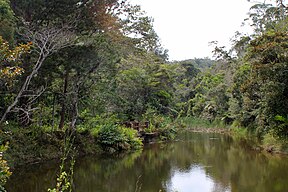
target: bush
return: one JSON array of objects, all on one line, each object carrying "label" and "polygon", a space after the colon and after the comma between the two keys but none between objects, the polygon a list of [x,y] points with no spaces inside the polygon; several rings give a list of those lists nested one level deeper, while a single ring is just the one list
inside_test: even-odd
[{"label": "bush", "polygon": [[275,137],[275,135],[272,135],[274,134],[270,132],[266,134],[263,137],[263,145],[264,149],[269,150],[272,152],[273,151],[281,151],[281,143],[279,139],[280,138]]},{"label": "bush", "polygon": [[143,145],[142,141],[137,135],[137,131],[129,128],[120,127],[120,129],[122,133],[126,139],[126,141],[130,146],[130,148],[135,149],[141,149]]},{"label": "bush", "polygon": [[101,127],[96,138],[98,142],[104,151],[119,151],[133,149],[138,149],[142,147],[142,143],[141,139],[137,137],[137,131],[128,128],[124,128],[118,125],[114,124],[106,124]]},{"label": "bush", "polygon": [[156,111],[151,108],[148,108],[145,114],[142,115],[143,121],[149,121],[149,127],[144,130],[147,133],[151,133],[155,132],[159,133],[160,139],[161,140],[171,140],[175,138],[177,132],[176,129],[177,128],[182,126],[177,122],[173,121],[169,116],[162,115],[157,113]]},{"label": "bush", "polygon": [[160,139],[163,140],[171,140],[175,139],[176,133],[177,133],[175,125],[169,124],[168,125],[160,130]]},{"label": "bush", "polygon": [[95,115],[97,116],[92,115],[89,111],[84,110],[80,115],[79,119],[79,125],[77,125],[77,130],[80,134],[81,133],[88,131],[94,136],[97,136],[97,132],[100,130],[103,125],[115,123],[119,121],[115,116],[111,116],[107,117],[104,113],[104,115]]}]

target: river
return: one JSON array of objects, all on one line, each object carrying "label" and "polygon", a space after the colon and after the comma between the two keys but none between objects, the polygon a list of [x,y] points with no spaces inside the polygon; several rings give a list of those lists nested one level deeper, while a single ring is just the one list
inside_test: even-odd
[{"label": "river", "polygon": [[[76,192],[174,192],[288,192],[288,157],[257,152],[249,149],[244,141],[234,140],[227,135],[194,133],[187,133],[182,135],[175,141],[168,143],[154,144],[146,145],[143,151],[129,154],[121,154],[110,156],[93,156],[78,158],[76,161],[73,187]],[[37,192],[46,191],[54,186],[59,167],[58,163],[50,162],[45,164],[29,166],[15,170],[6,186],[8,192]]]}]

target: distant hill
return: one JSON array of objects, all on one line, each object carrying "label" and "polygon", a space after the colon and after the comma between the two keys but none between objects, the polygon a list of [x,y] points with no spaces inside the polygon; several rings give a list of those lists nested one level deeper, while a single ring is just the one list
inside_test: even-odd
[{"label": "distant hill", "polygon": [[207,58],[196,58],[187,60],[179,61],[175,61],[182,64],[183,65],[191,65],[191,64],[196,68],[202,71],[204,71],[209,68],[212,67],[212,66],[216,61],[209,59],[211,58],[205,57]]}]

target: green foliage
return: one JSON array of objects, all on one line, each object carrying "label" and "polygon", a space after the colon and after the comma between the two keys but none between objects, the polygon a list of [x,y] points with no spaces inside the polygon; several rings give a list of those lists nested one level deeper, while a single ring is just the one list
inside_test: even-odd
[{"label": "green foliage", "polygon": [[172,123],[168,124],[166,126],[159,129],[160,135],[160,140],[164,141],[169,140],[167,141],[175,139],[176,136],[178,131],[177,132],[178,127],[179,129],[178,124]]},{"label": "green foliage", "polygon": [[275,133],[279,136],[278,137],[287,139],[288,137],[288,119],[287,117],[279,116],[281,115],[277,115],[275,116],[276,124],[274,128]]},{"label": "green foliage", "polygon": [[191,73],[196,73],[196,74],[200,71],[197,71],[197,69],[203,71],[204,71],[208,69],[214,65],[215,61],[208,58],[193,58],[195,59],[185,60],[180,62],[182,66],[183,65],[186,66],[190,70],[186,71],[191,75]]},{"label": "green foliage", "polygon": [[223,117],[228,108],[228,104],[227,87],[224,82],[224,75],[221,73],[214,74],[214,75],[209,72],[204,72],[206,73],[199,74],[196,78],[194,82],[195,92],[196,92],[195,97],[191,99],[192,111],[191,109],[192,114],[186,114],[188,115],[192,115],[197,117],[206,118],[212,122],[217,118],[220,119]]},{"label": "green foliage", "polygon": [[12,44],[14,40],[15,22],[14,12],[13,11],[10,6],[10,1],[8,0],[0,0],[0,36],[1,36],[7,41]]},{"label": "green foliage", "polygon": [[286,125],[288,125],[288,118],[282,117],[284,116],[276,115],[275,118],[275,120],[279,121],[285,124]]},{"label": "green foliage", "polygon": [[234,138],[241,139],[247,139],[249,135],[248,132],[247,128],[237,127],[232,127],[231,132],[232,130],[232,135]]},{"label": "green foliage", "polygon": [[8,148],[8,143],[4,144],[3,146],[3,143],[0,147],[0,191],[1,191],[5,192],[6,191],[4,187],[4,186],[10,176],[11,176],[12,172],[8,169],[10,169],[7,162],[3,157],[3,156],[5,152]]},{"label": "green foliage", "polygon": [[283,142],[282,143],[280,139],[275,136],[276,135],[270,132],[269,132],[267,133],[263,136],[263,142],[262,140],[263,144],[262,145],[265,149],[270,151],[271,152],[275,152],[275,151],[277,152],[282,151],[282,147],[284,143]]},{"label": "green foliage", "polygon": [[73,191],[69,189],[72,187],[71,186],[67,173],[64,171],[58,176],[57,181],[56,188],[52,189],[48,189],[48,192],[58,192]]},{"label": "green foliage", "polygon": [[[159,113],[168,114],[175,114],[176,103],[181,99],[180,95],[176,96],[176,89],[185,89],[184,81],[186,69],[178,63],[162,63],[162,60],[150,53],[141,53],[143,54],[131,55],[126,59],[121,61],[120,65],[118,67],[119,72],[116,76],[117,84],[116,93],[116,97],[118,97],[118,103],[119,108],[115,112],[126,114],[126,119],[138,119],[152,105]],[[181,83],[183,87],[178,86]]]},{"label": "green foliage", "polygon": [[62,139],[63,139],[64,132],[47,132],[38,127],[30,127],[26,128],[20,127],[15,123],[9,122],[10,123],[3,128],[6,134],[1,133],[0,138],[1,136],[1,141],[9,141],[9,147],[6,153],[4,153],[4,157],[8,160],[10,166],[13,167],[17,165],[22,165],[26,163],[33,163],[48,159],[58,158],[61,154],[61,148],[63,143]]},{"label": "green foliage", "polygon": [[257,3],[250,8],[249,19],[252,21],[252,25],[256,34],[260,34],[268,30],[274,29],[278,22],[286,18],[287,17],[287,13],[285,13],[285,5],[283,8],[280,2],[280,5],[274,6],[271,4],[261,3]]},{"label": "green foliage", "polygon": [[117,117],[112,115],[110,116],[104,115],[106,114],[101,115],[97,115],[93,116],[89,110],[83,110],[79,116],[79,119],[81,119],[81,125],[80,123],[77,127],[77,131],[79,132],[92,131],[96,133],[97,131],[95,130],[98,130],[99,131],[103,125],[110,124],[115,124],[120,121],[119,120]]},{"label": "green foliage", "polygon": [[149,122],[149,127],[144,130],[147,133],[158,133],[160,137],[160,140],[164,141],[165,140],[173,140],[175,137],[177,133],[177,129],[179,128],[179,124],[171,119],[171,117],[159,114],[157,114],[157,111],[152,109],[151,107],[150,107],[142,117],[143,121],[145,121]]},{"label": "green foliage", "polygon": [[122,127],[118,125],[114,124],[106,124],[101,127],[96,138],[98,142],[104,151],[113,152],[114,150],[119,151],[133,149],[133,150],[141,148],[143,144],[142,143],[141,139],[137,137],[137,131],[132,129]]},{"label": "green foliage", "polygon": [[127,142],[130,146],[130,148],[134,150],[137,149],[142,149],[143,145],[142,141],[138,136],[137,131],[132,129],[126,128],[121,127],[120,130],[121,128],[121,134],[123,134],[125,138],[125,142]]},{"label": "green foliage", "polygon": [[[248,50],[247,56],[247,60],[251,62],[252,70],[247,80],[242,85],[243,102],[244,114],[248,114],[249,119],[248,124],[255,121],[258,127],[259,133],[267,132],[274,127],[275,121],[274,116],[281,114],[287,114],[288,110],[285,103],[288,102],[286,95],[288,89],[287,82],[288,73],[286,73],[287,69],[287,55],[283,54],[288,50],[286,45],[288,41],[286,32],[275,32],[268,31],[263,34],[252,41]],[[281,135],[284,133],[279,130],[278,134]]]},{"label": "green foliage", "polygon": [[197,75],[193,82],[194,93],[186,104],[187,106],[187,116],[194,116],[210,120],[211,122],[215,120],[222,120],[229,124],[233,122],[232,126],[236,135],[246,135],[245,131],[240,130],[243,126],[247,131],[247,133],[255,133],[259,136],[269,133],[274,133],[276,138],[287,137],[287,125],[280,116],[285,117],[288,111],[287,104],[288,77],[287,54],[287,30],[288,24],[287,13],[282,5],[274,7],[266,4],[255,4],[250,11],[250,18],[255,28],[255,33],[250,36],[244,36],[240,34],[236,34],[233,47],[228,52],[222,47],[216,46],[215,53],[219,53],[216,61],[210,70],[203,71]]},{"label": "green foliage", "polygon": [[96,142],[101,146],[104,151],[108,151],[113,152],[111,151],[133,150],[142,148],[142,141],[138,136],[137,131],[132,129],[123,127],[118,124],[119,120],[114,116],[104,117],[106,116],[101,116],[89,117],[89,113],[83,113],[82,124],[77,127],[77,132],[83,133],[87,131],[94,137]]},{"label": "green foliage", "polygon": [[[142,143],[135,130],[120,127],[119,122],[130,120],[149,121],[151,126],[144,131],[148,133],[158,133],[163,140],[172,139],[175,135],[176,126],[210,128],[225,127],[233,122],[232,126],[235,134],[243,136],[255,131],[260,137],[270,132],[275,139],[287,138],[288,90],[288,62],[287,55],[288,35],[288,22],[287,13],[277,7],[263,4],[256,5],[251,8],[250,18],[256,32],[250,36],[238,34],[233,43],[234,47],[229,51],[217,46],[215,52],[218,56],[216,61],[206,58],[199,58],[171,63],[167,62],[167,52],[162,48],[158,37],[153,28],[153,20],[142,12],[140,7],[131,5],[125,1],[121,3],[115,0],[109,1],[86,1],[82,4],[75,0],[52,1],[38,0],[0,0],[0,36],[0,59],[1,107],[1,114],[5,113],[5,108],[11,104],[32,69],[30,63],[35,63],[38,58],[34,48],[28,57],[21,57],[25,53],[30,51],[30,43],[12,47],[6,41],[24,42],[35,37],[22,36],[22,32],[14,37],[14,28],[28,28],[40,35],[44,31],[52,31],[59,26],[68,28],[67,35],[71,33],[77,37],[76,42],[71,46],[56,50],[44,60],[43,64],[30,80],[17,104],[7,118],[9,125],[2,125],[14,135],[5,137],[13,147],[11,158],[20,158],[30,160],[37,156],[45,158],[49,155],[56,157],[60,155],[54,152],[62,144],[60,139],[63,135],[65,127],[68,131],[74,131],[83,150],[93,151],[96,142],[107,152],[142,148]],[[70,186],[66,184],[69,173],[62,170],[58,182],[67,190]],[[14,12],[21,20],[15,23]],[[269,134],[265,137],[268,143]],[[57,130],[57,123],[59,128],[64,130]],[[26,128],[19,129],[19,125]],[[37,148],[40,142],[41,149]],[[18,75],[23,74],[23,79]],[[25,124],[24,119],[28,120]]]},{"label": "green foliage", "polygon": [[189,129],[203,129],[203,130],[212,128],[213,129],[222,129],[224,128],[228,130],[228,127],[230,126],[225,125],[225,123],[223,121],[219,120],[210,121],[209,119],[196,117],[191,116],[189,117],[185,117],[179,118],[177,121],[179,125],[180,122],[180,126],[182,123],[182,128],[184,124],[184,128]]},{"label": "green foliage", "polygon": [[118,145],[124,141],[123,134],[122,136],[120,130],[117,125],[103,125],[100,130],[98,134],[97,140],[98,138],[100,145],[102,145],[104,147],[114,147],[118,149]]}]

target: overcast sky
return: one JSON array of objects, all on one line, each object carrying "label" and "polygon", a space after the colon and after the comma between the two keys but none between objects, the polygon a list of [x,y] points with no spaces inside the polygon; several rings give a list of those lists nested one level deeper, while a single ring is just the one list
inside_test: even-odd
[{"label": "overcast sky", "polygon": [[141,5],[142,9],[146,11],[148,16],[154,17],[154,27],[161,40],[163,46],[169,50],[169,56],[170,60],[182,60],[197,57],[213,57],[211,52],[213,48],[209,46],[209,42],[217,40],[220,45],[228,46],[230,38],[234,35],[236,31],[246,31],[248,30],[240,26],[246,17],[248,17],[247,14],[252,4],[245,0],[166,0],[130,0],[131,3]]}]

